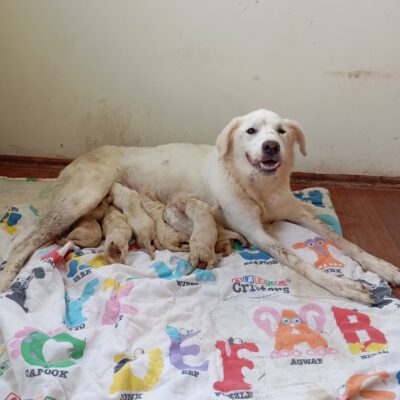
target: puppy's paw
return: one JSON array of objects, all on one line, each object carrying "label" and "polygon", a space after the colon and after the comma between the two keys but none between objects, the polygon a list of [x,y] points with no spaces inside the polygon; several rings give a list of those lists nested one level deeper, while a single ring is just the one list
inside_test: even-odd
[{"label": "puppy's paw", "polygon": [[191,254],[190,256],[190,260],[192,267],[188,273],[190,273],[200,265],[205,266],[206,269],[211,269],[215,268],[217,260],[216,254],[215,254],[214,250],[204,246],[194,246],[192,245],[190,250]]},{"label": "puppy's paw", "polygon": [[149,254],[151,259],[154,259],[155,255],[154,253],[156,248],[159,250],[161,249],[156,236],[156,232],[154,228],[143,228],[136,236],[135,234],[135,239],[137,243],[141,248],[146,250]]}]

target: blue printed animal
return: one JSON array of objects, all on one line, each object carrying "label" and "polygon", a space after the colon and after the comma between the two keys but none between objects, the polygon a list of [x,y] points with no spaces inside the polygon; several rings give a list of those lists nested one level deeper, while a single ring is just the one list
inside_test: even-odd
[{"label": "blue printed animal", "polygon": [[308,196],[305,196],[304,192],[295,192],[293,193],[295,197],[302,201],[313,204],[315,206],[320,207],[324,207],[323,201],[323,195],[321,191],[319,190],[313,190],[309,191]]},{"label": "blue printed animal", "polygon": [[68,263],[69,271],[66,277],[70,278],[74,277],[77,273],[90,268],[90,266],[85,264],[80,264],[78,260],[74,259],[73,259]]},{"label": "blue printed animal", "polygon": [[266,261],[270,260],[272,257],[267,253],[262,251],[255,247],[247,247],[249,248],[244,247],[237,243],[234,244],[234,249],[238,251],[240,256],[246,260],[251,261],[257,261],[261,260]]},{"label": "blue printed animal", "polygon": [[336,231],[340,236],[343,236],[343,232],[342,231],[341,226],[337,218],[333,217],[332,215],[326,214],[321,214],[316,216],[326,224]]},{"label": "blue printed animal", "polygon": [[[175,279],[180,277],[185,276],[191,267],[190,263],[177,257],[172,257],[170,261],[171,264],[176,264],[176,267],[175,271],[167,264],[161,261],[150,264],[150,268],[153,268],[157,274],[159,278],[167,279],[168,280]],[[212,270],[206,270],[196,269],[192,272],[196,277],[196,281],[215,281],[215,276]]]},{"label": "blue printed animal", "polygon": [[66,307],[65,322],[68,328],[70,329],[80,325],[86,322],[87,318],[83,316],[83,306],[95,292],[96,288],[99,283],[99,279],[93,279],[85,285],[81,297],[76,299],[72,298],[65,292]]},{"label": "blue printed animal", "polygon": [[23,216],[19,213],[19,209],[15,207],[10,207],[8,210],[0,220],[0,223],[5,231],[12,235],[16,235],[16,226],[18,222],[22,217]]}]

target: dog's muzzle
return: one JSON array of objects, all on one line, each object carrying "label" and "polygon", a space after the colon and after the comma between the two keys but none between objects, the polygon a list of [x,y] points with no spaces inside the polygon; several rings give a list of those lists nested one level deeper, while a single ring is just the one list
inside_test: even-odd
[{"label": "dog's muzzle", "polygon": [[264,174],[271,175],[275,173],[277,169],[281,166],[279,155],[271,156],[267,155],[263,155],[262,159],[260,160],[253,160],[246,152],[246,155],[247,159],[252,166],[257,170],[263,173]]}]

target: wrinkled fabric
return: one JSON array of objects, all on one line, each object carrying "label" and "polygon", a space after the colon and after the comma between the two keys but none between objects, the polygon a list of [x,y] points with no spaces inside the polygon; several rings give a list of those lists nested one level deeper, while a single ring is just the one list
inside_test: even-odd
[{"label": "wrinkled fabric", "polygon": [[[361,281],[373,291],[377,300],[376,306],[370,307],[337,297],[310,282],[258,249],[241,247],[235,242],[233,254],[219,260],[219,268],[212,270],[197,270],[189,276],[185,275],[190,266],[187,253],[157,252],[155,261],[132,243],[126,265],[105,263],[102,247],[81,250],[69,242],[62,247],[55,245],[36,251],[8,292],[0,296],[0,399],[94,399],[242,399],[247,398],[275,400],[372,399],[380,400],[400,398],[400,302],[391,296],[390,286],[371,273],[364,273],[358,264],[344,255],[330,242],[307,230],[289,223],[274,223],[271,233],[305,260],[329,274],[341,275]],[[29,228],[38,216],[26,205],[3,211],[5,216],[0,225],[0,258],[5,260],[15,235]],[[309,189],[296,195],[302,199],[320,207],[322,218],[340,232],[340,227],[327,192],[321,189]]]}]

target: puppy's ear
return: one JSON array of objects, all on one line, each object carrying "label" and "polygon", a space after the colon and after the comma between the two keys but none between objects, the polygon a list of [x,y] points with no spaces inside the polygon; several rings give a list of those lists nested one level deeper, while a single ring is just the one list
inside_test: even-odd
[{"label": "puppy's ear", "polygon": [[228,152],[232,136],[233,133],[235,129],[237,129],[240,124],[240,117],[235,117],[237,118],[232,119],[230,123],[226,126],[217,138],[216,142],[216,146],[219,154],[219,159],[222,159],[226,154]]},{"label": "puppy's ear", "polygon": [[287,120],[284,120],[285,125],[286,125],[291,129],[295,136],[295,138],[299,146],[301,154],[306,158],[307,154],[305,142],[305,136],[303,131],[298,123],[292,120],[286,119]]}]

